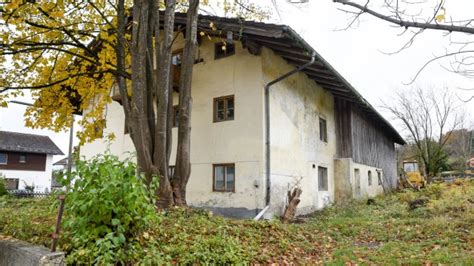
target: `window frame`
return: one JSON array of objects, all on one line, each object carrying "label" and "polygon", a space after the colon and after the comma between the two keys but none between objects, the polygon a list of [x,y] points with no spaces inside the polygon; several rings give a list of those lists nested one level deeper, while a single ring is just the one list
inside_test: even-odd
[{"label": "window frame", "polygon": [[[235,193],[236,181],[236,172],[235,163],[222,163],[218,164],[213,164],[213,178],[212,191],[215,192],[228,192]],[[220,189],[216,189],[215,183],[216,177],[216,167],[224,167],[224,187],[226,187],[222,190]],[[227,167],[228,167],[231,166],[234,168],[234,185],[232,190],[228,190],[227,187]]]},{"label": "window frame", "polygon": [[[27,164],[27,154],[20,154],[19,157],[19,163],[25,164],[26,162]],[[24,157],[24,160],[22,160],[22,157]]]},{"label": "window frame", "polygon": [[7,165],[8,163],[8,154],[6,153],[0,153],[0,154],[4,154],[5,156],[5,161],[4,162],[0,161],[0,165]]},{"label": "window frame", "polygon": [[[327,123],[327,120],[323,117],[320,116],[319,119],[319,133],[320,141],[324,141],[322,142],[328,143]],[[324,129],[323,131],[322,123],[322,121],[324,125]]]},{"label": "window frame", "polygon": [[[328,168],[323,166],[318,166],[318,191],[329,191],[329,185]],[[324,170],[325,174],[325,181],[326,182],[321,182],[322,177],[320,175],[320,170]],[[324,183],[325,186],[323,188],[322,185]]]},{"label": "window frame", "polygon": [[[226,42],[216,42],[214,45],[214,59],[217,60],[219,59],[228,57],[232,55],[235,55],[235,45],[234,43]],[[225,45],[227,47],[225,51],[226,52],[220,52],[223,51],[221,47]],[[232,47],[232,49],[229,49],[229,47]]]},{"label": "window frame", "polygon": [[[223,96],[214,98],[213,101],[213,123],[223,122],[227,121],[231,121],[235,120],[235,95],[226,95],[228,96]],[[227,104],[228,106],[227,101],[228,99],[232,99],[234,104],[234,113],[232,118],[230,120],[227,116],[227,108],[228,110]],[[217,106],[219,101],[222,101],[220,100],[224,101],[224,119],[220,120],[217,115],[218,108]]]}]

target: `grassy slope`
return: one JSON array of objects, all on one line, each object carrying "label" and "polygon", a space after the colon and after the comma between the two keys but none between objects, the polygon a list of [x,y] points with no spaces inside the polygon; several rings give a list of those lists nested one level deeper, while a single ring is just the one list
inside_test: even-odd
[{"label": "grassy slope", "polygon": [[[353,202],[345,206],[331,207],[306,218],[304,223],[298,224],[284,225],[277,221],[258,222],[227,219],[213,216],[209,212],[177,209],[162,214],[161,222],[137,238],[143,243],[143,251],[136,259],[137,261],[188,262],[270,262],[329,262],[335,264],[342,264],[346,262],[388,264],[421,264],[430,262],[474,265],[474,182],[449,185],[434,185],[419,193],[408,191],[376,199],[376,205],[367,205],[363,202]],[[55,220],[55,208],[51,206],[54,200],[16,200],[0,199],[0,234],[47,246],[50,246],[50,236]],[[407,201],[425,196],[431,200],[428,205],[411,211],[407,207]],[[70,246],[64,236],[59,245],[63,250],[68,250]]]}]

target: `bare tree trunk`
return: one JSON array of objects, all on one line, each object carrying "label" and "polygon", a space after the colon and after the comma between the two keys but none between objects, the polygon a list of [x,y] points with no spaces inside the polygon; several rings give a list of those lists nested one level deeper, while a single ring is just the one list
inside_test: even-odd
[{"label": "bare tree trunk", "polygon": [[[148,98],[147,63],[147,48],[148,26],[148,9],[150,8],[147,0],[135,0],[133,10],[133,22],[131,47],[132,89],[131,104],[130,108],[131,113],[129,122],[134,129],[131,133],[132,140],[136,149],[139,172],[146,173],[147,182],[150,183],[152,176],[150,173],[152,172],[153,164],[151,153],[152,141],[148,118],[149,111],[148,108],[153,108],[153,106],[149,106]],[[122,95],[123,99],[128,95]]]},{"label": "bare tree trunk", "polygon": [[155,79],[156,105],[157,119],[155,125],[155,144],[153,157],[154,161],[158,168],[160,175],[160,184],[157,193],[158,199],[157,203],[159,207],[164,208],[168,207],[174,204],[171,186],[168,175],[169,161],[168,120],[170,119],[168,115],[170,90],[169,90],[172,48],[173,32],[174,26],[175,0],[167,0],[164,20],[162,41],[159,32],[159,13],[158,7],[154,4],[151,12],[155,14],[155,20],[153,24],[155,28],[155,38],[154,69],[156,74]]},{"label": "bare tree trunk", "polygon": [[302,193],[302,191],[299,187],[295,187],[293,190],[289,190],[288,193],[288,203],[282,216],[282,222],[284,223],[288,223],[293,220],[296,214],[297,206],[298,205],[300,201],[300,197]]},{"label": "bare tree trunk", "polygon": [[176,161],[175,180],[173,189],[176,205],[186,205],[186,186],[189,179],[191,168],[190,159],[191,123],[191,117],[192,99],[191,94],[192,76],[192,72],[195,59],[195,51],[197,48],[197,25],[199,0],[189,0],[189,7],[187,15],[186,36],[186,40],[183,55],[181,77],[180,76],[179,118],[178,139],[178,143]]}]

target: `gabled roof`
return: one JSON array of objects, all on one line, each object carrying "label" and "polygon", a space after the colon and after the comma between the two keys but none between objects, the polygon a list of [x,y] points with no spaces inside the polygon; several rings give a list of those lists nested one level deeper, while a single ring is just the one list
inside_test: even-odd
[{"label": "gabled roof", "polygon": [[[68,157],[66,157],[58,161],[53,164],[55,166],[59,165],[63,166],[67,166],[68,162]],[[75,166],[74,160],[71,162],[73,166],[74,164]]]},{"label": "gabled roof", "polygon": [[25,152],[58,155],[63,155],[62,151],[60,150],[48,136],[44,136],[31,134],[20,133],[16,132],[0,131],[0,151]]},{"label": "gabled roof", "polygon": [[[311,55],[315,53],[316,59],[314,64],[303,70],[304,73],[325,89],[329,91],[337,98],[343,99],[352,103],[359,109],[378,127],[395,142],[401,144],[405,144],[404,140],[388,121],[384,119],[366,99],[346,80],[319,54],[301,37],[289,26],[272,24],[250,21],[234,18],[225,18],[221,17],[200,15],[198,21],[198,30],[205,32],[212,36],[219,36],[226,38],[228,32],[232,32],[233,38],[240,41],[246,46],[250,48],[263,46],[270,49],[290,63],[297,67],[311,61]],[[182,29],[186,24],[186,13],[175,13],[175,27]],[[211,29],[211,22],[218,30],[216,31]]]}]

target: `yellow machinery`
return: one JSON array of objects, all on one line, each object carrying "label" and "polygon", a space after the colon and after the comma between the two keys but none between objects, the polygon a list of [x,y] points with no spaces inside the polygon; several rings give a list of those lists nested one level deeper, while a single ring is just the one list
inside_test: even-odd
[{"label": "yellow machinery", "polygon": [[400,185],[404,188],[410,187],[413,188],[417,189],[422,188],[426,186],[426,180],[424,176],[420,173],[418,163],[416,160],[406,160],[404,161],[403,162],[403,170],[404,174],[400,181]]}]

